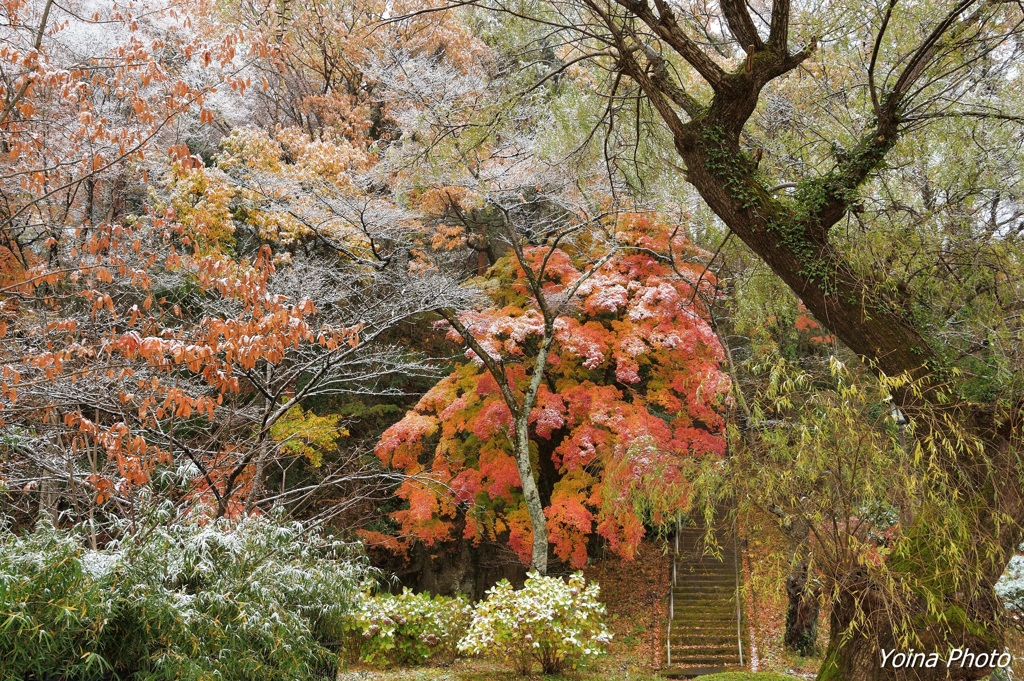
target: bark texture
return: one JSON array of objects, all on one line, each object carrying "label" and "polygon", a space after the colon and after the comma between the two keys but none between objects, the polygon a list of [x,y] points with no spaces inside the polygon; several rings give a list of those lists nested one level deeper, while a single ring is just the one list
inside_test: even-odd
[{"label": "bark texture", "polygon": [[817,631],[819,611],[820,588],[813,583],[809,584],[809,573],[807,564],[802,562],[795,566],[786,580],[787,606],[784,640],[786,647],[802,656],[813,656],[817,651]]}]

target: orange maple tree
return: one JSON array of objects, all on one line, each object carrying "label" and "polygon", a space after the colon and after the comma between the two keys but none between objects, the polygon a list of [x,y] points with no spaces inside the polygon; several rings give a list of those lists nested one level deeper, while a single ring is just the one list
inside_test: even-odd
[{"label": "orange maple tree", "polygon": [[[641,215],[627,215],[620,233],[621,246],[587,274],[569,248],[529,246],[522,249],[523,265],[509,252],[491,269],[490,306],[459,313],[448,338],[466,346],[465,333],[474,337],[468,359],[427,393],[403,419],[384,433],[375,451],[384,463],[411,476],[396,491],[406,506],[392,514],[406,540],[371,534],[370,539],[401,548],[412,538],[430,545],[460,536],[474,541],[504,539],[525,563],[530,563],[534,532],[523,499],[520,474],[512,451],[513,415],[491,368],[499,363],[508,386],[521,397],[530,382],[544,326],[534,286],[538,283],[549,301],[572,294],[574,301],[555,320],[551,348],[529,417],[530,457],[535,460],[549,539],[558,558],[577,568],[586,562],[588,538],[596,531],[618,555],[632,556],[648,525],[659,525],[689,507],[691,465],[705,457],[723,457],[725,449],[723,411],[730,381],[719,367],[723,351],[704,314],[701,298],[714,284],[700,265],[662,254],[696,252],[676,228]],[[489,354],[487,367],[477,352]],[[540,270],[542,282],[529,281]]]}]

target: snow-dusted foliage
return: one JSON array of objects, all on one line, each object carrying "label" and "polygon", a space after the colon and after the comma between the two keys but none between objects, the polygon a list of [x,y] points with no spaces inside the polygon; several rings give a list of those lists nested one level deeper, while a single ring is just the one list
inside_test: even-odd
[{"label": "snow-dusted foliage", "polygon": [[11,624],[0,639],[0,678],[97,679],[109,672],[138,681],[156,679],[293,680],[319,678],[334,667],[334,655],[321,644],[335,637],[373,573],[360,553],[352,546],[329,540],[312,528],[274,518],[256,517],[237,522],[204,518],[170,524],[163,517],[106,551],[81,549],[79,537],[46,524],[24,537],[9,536],[0,543],[0,600]]},{"label": "snow-dusted foliage", "polygon": [[475,606],[473,620],[467,634],[459,644],[459,650],[466,653],[496,655],[512,662],[520,673],[528,674],[534,661],[540,664],[544,673],[553,673],[580,665],[603,654],[612,636],[604,625],[605,606],[598,601],[599,587],[595,582],[587,585],[581,572],[574,573],[567,581],[554,577],[543,577],[531,571],[522,589],[516,591],[506,579],[488,590],[487,597]]},{"label": "snow-dusted foliage", "polygon": [[43,519],[35,532],[24,537],[0,536],[0,678],[9,679],[36,677],[46,678],[48,672],[59,670],[70,679],[98,678],[106,664],[96,653],[93,643],[104,619],[110,614],[110,605],[100,585],[87,573],[84,553],[75,537],[55,529],[48,519]]},{"label": "snow-dusted foliage", "polygon": [[1024,555],[1016,555],[1010,561],[1004,574],[995,586],[996,592],[1006,606],[1016,618],[1024,618]]},{"label": "snow-dusted foliage", "polygon": [[358,610],[349,620],[349,654],[367,663],[381,665],[399,664],[410,665],[421,664],[433,659],[450,660],[457,655],[456,645],[466,632],[473,611],[463,597],[451,598],[424,593],[416,594],[405,588],[401,594],[365,595],[360,602]]}]

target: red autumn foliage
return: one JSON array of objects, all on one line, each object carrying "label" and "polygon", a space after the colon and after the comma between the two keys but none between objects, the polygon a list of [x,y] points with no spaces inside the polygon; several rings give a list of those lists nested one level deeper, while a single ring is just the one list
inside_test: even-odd
[{"label": "red autumn foliage", "polygon": [[[671,232],[669,226],[634,215],[627,222],[630,242],[578,287],[575,304],[555,321],[555,341],[535,405],[529,415],[531,451],[548,461],[538,465],[550,540],[558,557],[575,567],[585,564],[587,540],[596,532],[621,556],[631,557],[645,533],[645,524],[659,524],[690,504],[690,465],[701,458],[725,455],[723,407],[730,381],[721,370],[722,349],[703,313],[695,281],[709,290],[713,281],[697,265],[675,268],[650,251],[665,251],[670,237],[676,253],[693,247]],[[474,352],[467,350],[468,361],[434,386],[404,418],[384,433],[375,451],[385,464],[413,476],[397,490],[407,507],[393,514],[403,535],[429,544],[454,538],[457,528],[470,539],[504,539],[527,563],[530,558],[532,532],[510,443],[512,416],[494,380]],[[509,273],[492,295],[493,307],[460,313],[459,319],[485,352],[502,361],[508,383],[521,393],[527,383],[543,322],[529,291],[525,272],[507,255],[493,270]],[[547,258],[545,294],[557,297],[583,276],[567,251],[532,246],[524,251],[528,262]],[[448,330],[453,342],[463,340],[455,330]]]}]

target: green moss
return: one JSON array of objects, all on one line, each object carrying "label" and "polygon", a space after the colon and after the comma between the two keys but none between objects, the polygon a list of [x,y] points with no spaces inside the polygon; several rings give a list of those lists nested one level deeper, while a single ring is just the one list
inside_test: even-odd
[{"label": "green moss", "polygon": [[[818,181],[805,181],[799,186],[791,209],[764,216],[770,230],[778,236],[781,242],[800,261],[800,273],[823,289],[827,296],[834,292],[832,265],[820,256],[821,247],[810,240],[807,233],[807,221],[825,205],[830,197],[828,185]],[[745,210],[765,210],[769,205],[766,200],[768,191],[757,175],[756,164],[744,152],[729,148],[724,130],[719,126],[710,125],[702,129],[700,143],[706,158],[706,167],[719,179],[730,196]]]},{"label": "green moss", "polygon": [[838,647],[830,644],[820,668],[816,681],[841,681],[842,677],[839,667],[837,663]]},{"label": "green moss", "polygon": [[730,149],[726,142],[726,135],[721,126],[709,125],[701,129],[701,146],[706,157],[705,165],[710,172],[720,179],[729,195],[745,209],[757,207],[761,201],[757,191],[747,179],[756,174],[756,164],[743,152]]}]

